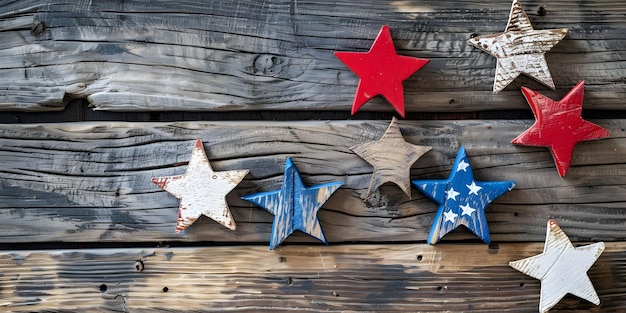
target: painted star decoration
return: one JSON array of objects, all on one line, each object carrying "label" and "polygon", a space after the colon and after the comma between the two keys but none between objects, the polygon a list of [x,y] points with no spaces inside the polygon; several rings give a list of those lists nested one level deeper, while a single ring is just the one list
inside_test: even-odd
[{"label": "painted star decoration", "polygon": [[249,170],[241,170],[218,172],[213,171],[207,157],[201,140],[197,139],[185,174],[174,176],[152,178],[152,182],[179,199],[180,203],[176,228],[177,233],[185,229],[192,224],[202,215],[204,215],[234,231],[236,227],[225,198],[227,194],[239,184],[247,174]]},{"label": "painted star decoration", "polygon": [[320,208],[343,183],[341,182],[334,182],[313,186],[307,188],[303,183],[299,173],[290,158],[287,158],[285,168],[282,186],[280,190],[264,192],[243,196],[242,198],[255,204],[263,208],[274,215],[270,245],[270,251],[278,246],[290,235],[295,231],[298,230],[308,234],[327,244],[327,242],[318,219],[317,214]]},{"label": "painted star decoration", "polygon": [[410,170],[412,165],[423,155],[432,149],[432,147],[415,145],[408,143],[404,139],[397,124],[397,120],[394,116],[388,128],[379,141],[371,142],[354,146],[349,149],[373,166],[373,171],[368,190],[365,195],[365,199],[369,197],[371,193],[383,184],[387,182],[391,182],[399,186],[410,199],[411,197]]},{"label": "painted star decoration", "polygon": [[475,37],[468,40],[468,43],[488,53],[497,58],[497,64],[493,92],[497,93],[501,91],[522,73],[555,90],[554,84],[545,59],[545,53],[549,51],[567,35],[568,29],[534,30],[529,19],[518,0],[514,0],[512,6],[506,30],[502,33]]},{"label": "painted star decoration", "polygon": [[515,187],[515,181],[482,182],[474,180],[472,169],[464,147],[461,147],[457,155],[450,177],[444,180],[412,180],[413,185],[430,198],[440,204],[428,237],[428,244],[435,244],[444,236],[461,225],[465,226],[486,243],[491,242],[485,213],[485,209],[487,205],[501,195]]},{"label": "painted star decoration", "polygon": [[394,108],[399,115],[403,117],[405,116],[403,81],[429,62],[429,60],[419,58],[397,55],[388,25],[383,25],[369,52],[334,52],[335,56],[337,57],[353,71],[360,79],[353,103],[351,114],[355,114],[362,106],[372,98],[378,95],[382,95]]},{"label": "painted star decoration", "polygon": [[546,312],[555,305],[568,293],[589,301],[598,306],[600,300],[588,276],[587,272],[604,250],[605,244],[601,242],[579,247],[574,247],[568,237],[560,228],[554,220],[549,220],[547,224],[547,233],[543,253],[535,256],[508,263],[512,268],[541,281],[541,290],[539,312]]},{"label": "painted star decoration", "polygon": [[533,90],[522,87],[522,91],[536,118],[536,122],[527,130],[512,141],[513,144],[532,146],[541,146],[549,148],[554,158],[559,175],[563,177],[569,169],[574,148],[578,142],[599,139],[611,136],[609,131],[593,123],[587,121],[581,118],[584,88],[584,84],[582,80],[559,101],[555,101]]}]

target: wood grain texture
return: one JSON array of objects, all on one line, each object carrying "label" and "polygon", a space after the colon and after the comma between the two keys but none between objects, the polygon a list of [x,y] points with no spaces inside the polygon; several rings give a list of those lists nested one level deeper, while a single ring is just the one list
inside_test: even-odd
[{"label": "wood grain texture", "polygon": [[[401,311],[408,312],[537,312],[540,290],[540,282],[507,266],[509,261],[537,254],[542,251],[543,243],[509,244],[494,249],[478,244],[445,244],[436,246],[407,244],[374,245],[300,246],[280,247],[270,252],[263,246],[75,250],[19,251],[0,253],[0,266],[3,270],[0,279],[1,308],[3,312],[39,311],[54,312],[96,311],[101,312],[178,312],[182,309],[192,312],[249,312],[253,311],[292,312],[296,311],[327,312]],[[601,302],[599,307],[576,297],[566,297],[549,312],[620,312],[626,304],[626,242],[607,243],[607,248],[588,273],[598,292]]]},{"label": "wood grain texture", "polygon": [[[308,121],[304,122],[217,122],[131,123],[115,122],[27,125],[0,125],[0,241],[4,243],[65,241],[70,242],[140,242],[173,241],[269,242],[273,215],[239,198],[246,194],[279,189],[282,182],[285,158],[290,156],[297,165],[304,183],[309,186],[336,181],[345,183],[320,210],[319,218],[329,243],[360,241],[425,241],[438,206],[414,189],[410,200],[396,185],[383,185],[366,200],[361,199],[371,180],[372,167],[348,149],[355,144],[378,140],[388,126],[388,121]],[[544,148],[514,146],[509,141],[532,125],[532,120],[505,121],[402,121],[398,123],[405,140],[410,143],[434,147],[411,169],[411,179],[442,179],[448,177],[459,147],[465,146],[477,181],[516,180],[516,188],[491,203],[486,211],[492,241],[544,241],[546,220],[556,218],[573,241],[625,240],[626,234],[624,209],[626,200],[626,120],[603,120],[596,123],[613,133],[609,139],[579,143],[575,150],[570,171],[565,178],[558,177],[549,151]],[[250,169],[250,174],[226,197],[238,230],[233,232],[203,216],[181,234],[174,233],[179,201],[152,183],[151,177],[176,175],[184,172],[189,158],[188,149],[198,137],[202,140],[215,171]],[[442,240],[476,239],[473,235],[460,228]],[[302,241],[315,242],[309,236],[294,234],[286,242]]]},{"label": "wood grain texture", "polygon": [[[0,109],[38,111],[61,110],[72,97],[87,97],[94,109],[123,111],[176,110],[350,110],[358,78],[333,55],[334,51],[367,51],[382,25],[389,24],[398,54],[429,59],[430,63],[404,82],[406,111],[471,111],[527,108],[518,90],[521,85],[542,91],[547,88],[529,78],[521,76],[499,95],[491,95],[496,59],[465,42],[472,36],[502,32],[510,10],[510,2],[486,3],[474,0],[434,1],[367,1],[356,4],[352,1],[316,2],[278,0],[264,1],[152,1],[86,1],[76,2],[23,0],[0,2]],[[587,0],[583,1],[555,0],[548,3],[525,3],[525,9],[536,29],[569,28],[569,36],[546,55],[557,90],[546,94],[555,99],[582,78],[589,84],[585,100],[589,108],[622,109],[626,93],[625,83],[626,71],[626,23],[623,4],[618,1]],[[381,98],[376,98],[367,104],[367,110],[390,111],[389,105]]]}]

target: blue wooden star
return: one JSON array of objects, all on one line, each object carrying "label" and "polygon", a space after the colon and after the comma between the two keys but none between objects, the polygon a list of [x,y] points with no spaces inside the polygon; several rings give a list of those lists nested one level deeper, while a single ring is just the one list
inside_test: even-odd
[{"label": "blue wooden star", "polygon": [[464,225],[488,244],[490,239],[485,213],[485,209],[488,204],[504,193],[511,190],[515,185],[514,181],[483,182],[475,181],[471,167],[464,147],[461,147],[456,158],[450,177],[444,180],[412,180],[413,185],[430,198],[440,204],[428,238],[428,244],[435,244],[445,235],[455,229],[460,225]]},{"label": "blue wooden star", "polygon": [[285,168],[283,182],[281,189],[279,190],[257,193],[241,197],[263,208],[274,215],[270,245],[270,250],[281,244],[286,238],[296,230],[298,230],[308,234],[327,244],[327,242],[317,216],[318,210],[343,183],[341,182],[334,182],[318,185],[308,188],[303,183],[299,173],[290,158],[287,158]]}]

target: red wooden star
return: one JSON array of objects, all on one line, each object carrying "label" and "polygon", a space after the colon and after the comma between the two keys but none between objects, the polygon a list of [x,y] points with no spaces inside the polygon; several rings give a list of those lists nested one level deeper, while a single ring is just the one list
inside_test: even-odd
[{"label": "red wooden star", "polygon": [[372,98],[378,95],[382,95],[386,99],[387,99],[401,117],[405,117],[404,99],[404,95],[402,82],[423,66],[429,62],[429,60],[419,58],[397,55],[388,26],[384,25],[381,29],[369,52],[334,52],[334,54],[356,74],[360,78],[352,108],[352,115],[362,106]]},{"label": "red wooden star", "polygon": [[604,138],[610,136],[610,132],[595,124],[582,119],[581,114],[584,89],[584,81],[581,81],[559,101],[555,101],[533,90],[523,87],[521,89],[535,116],[536,121],[531,127],[511,142],[515,144],[530,146],[540,146],[549,147],[553,156],[559,173],[561,177],[565,175],[569,168],[574,148],[578,142]]}]

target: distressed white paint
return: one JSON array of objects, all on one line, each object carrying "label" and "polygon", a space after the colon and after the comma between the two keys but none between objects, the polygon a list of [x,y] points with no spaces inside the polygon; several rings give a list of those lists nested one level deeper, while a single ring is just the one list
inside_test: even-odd
[{"label": "distressed white paint", "polygon": [[500,92],[522,73],[555,90],[555,87],[545,57],[545,53],[554,47],[559,41],[565,37],[568,29],[534,30],[529,19],[518,0],[514,0],[505,32],[501,33],[475,37],[468,40],[470,44],[492,55],[497,58],[496,73],[493,88],[494,93]]},{"label": "distressed white paint", "polygon": [[226,195],[240,183],[247,174],[249,170],[243,170],[215,172],[211,167],[200,139],[197,139],[185,174],[176,176],[151,178],[153,182],[179,199],[180,203],[176,228],[176,232],[180,232],[196,221],[203,214],[230,229],[235,230],[236,226],[225,199]]},{"label": "distressed white paint", "polygon": [[601,242],[575,248],[567,237],[554,220],[549,220],[547,224],[547,234],[543,253],[532,257],[508,263],[511,267],[532,277],[541,280],[541,293],[539,311],[546,312],[555,305],[568,293],[572,294],[598,305],[600,300],[587,274],[587,270],[591,267],[605,249],[605,244]]}]

